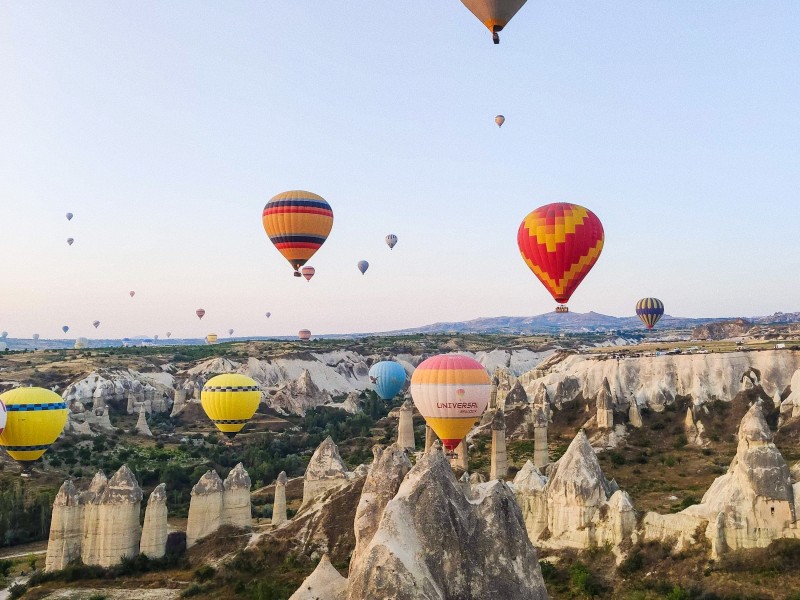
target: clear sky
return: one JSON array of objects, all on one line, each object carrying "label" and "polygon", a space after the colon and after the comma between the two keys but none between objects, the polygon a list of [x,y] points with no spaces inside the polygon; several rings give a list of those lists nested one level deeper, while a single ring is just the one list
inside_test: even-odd
[{"label": "clear sky", "polygon": [[[71,325],[70,334],[111,337],[172,332],[176,337],[234,330],[241,335],[286,335],[306,327],[317,333],[377,331],[486,316],[540,314],[556,305],[519,256],[515,231],[528,211],[554,201],[576,202],[592,209],[604,223],[607,241],[601,259],[570,301],[571,310],[631,316],[638,297],[655,295],[677,316],[745,316],[800,309],[800,1],[529,1],[501,35],[500,46],[458,0],[320,0],[92,2],[0,0],[0,327],[15,337],[59,337],[61,324]],[[311,262],[318,272],[310,284],[292,277],[290,266],[269,243],[261,224],[260,212],[270,196],[288,189],[307,189],[326,197],[336,214],[332,235]],[[391,253],[382,238],[392,231],[401,240]],[[355,267],[361,258],[372,264],[365,277]],[[508,119],[500,130],[492,119],[500,112]],[[198,306],[208,311],[202,323],[193,314]]]}]

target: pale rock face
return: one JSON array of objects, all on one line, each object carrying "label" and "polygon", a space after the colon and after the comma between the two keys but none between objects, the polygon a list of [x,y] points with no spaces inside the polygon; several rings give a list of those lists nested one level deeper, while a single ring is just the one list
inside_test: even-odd
[{"label": "pale rock face", "polygon": [[232,373],[236,372],[242,364],[222,357],[216,357],[200,363],[186,372],[189,376],[211,376],[219,374]]},{"label": "pale rock face", "polygon": [[76,413],[69,411],[66,425],[61,435],[61,436],[78,435],[82,435],[95,436],[95,435],[86,419],[86,412]]},{"label": "pale rock face", "polygon": [[81,541],[81,559],[84,564],[94,564],[88,561],[94,560],[97,552],[99,527],[98,518],[99,503],[103,493],[108,483],[108,480],[103,472],[97,472],[93,478],[88,489],[79,495],[79,501],[84,506]]},{"label": "pale rock face", "polygon": [[301,505],[306,506],[318,497],[334,487],[338,487],[353,479],[353,474],[348,471],[346,466],[340,456],[336,445],[329,436],[320,445],[315,451],[310,460],[304,475],[303,501]]},{"label": "pale rock face", "polygon": [[63,569],[71,562],[80,558],[81,554],[81,546],[83,510],[78,494],[71,480],[67,480],[62,485],[54,500],[45,566],[45,571],[49,572]]},{"label": "pale rock face", "polygon": [[153,437],[152,433],[147,422],[146,416],[146,412],[143,406],[140,406],[138,410],[139,414],[136,426],[136,434],[145,437]]},{"label": "pale rock face", "polygon": [[707,446],[708,444],[704,437],[705,429],[703,425],[699,420],[695,420],[693,409],[689,405],[684,422],[684,430],[687,438],[691,444],[702,447]]},{"label": "pale rock face", "polygon": [[193,488],[191,494],[186,535],[187,535],[187,548],[191,547],[199,540],[209,535],[218,529],[222,523],[225,491],[223,482],[215,471],[209,469]]},{"label": "pale rock face", "polygon": [[273,527],[278,527],[287,521],[286,490],[286,486],[288,479],[285,471],[282,471],[279,475],[276,481],[274,502],[273,504],[272,523]]},{"label": "pale rock face", "polygon": [[413,427],[413,414],[414,406],[411,400],[406,400],[399,411],[398,434],[397,444],[401,447],[406,448],[413,452],[415,449],[415,443]]},{"label": "pale rock face", "polygon": [[172,410],[169,417],[173,418],[179,415],[185,409],[187,401],[187,390],[181,387],[175,390],[174,395],[174,401]]},{"label": "pale rock face", "polygon": [[453,468],[459,469],[465,472],[468,470],[469,455],[467,438],[464,438],[454,450],[454,454],[450,459],[450,463]]},{"label": "pale rock face", "polygon": [[549,368],[548,372],[537,378],[520,377],[529,393],[541,382],[546,385],[556,406],[573,401],[580,392],[584,398],[594,398],[602,387],[604,379],[608,380],[612,395],[618,398],[629,397],[630,391],[640,407],[645,406],[659,412],[677,396],[691,396],[697,405],[717,400],[730,401],[741,388],[741,377],[751,369],[760,373],[759,383],[767,394],[773,398],[777,390],[784,390],[800,366],[800,352],[770,351],[747,353],[668,355],[638,358],[634,360],[598,360],[588,355],[571,355]]},{"label": "pale rock face", "polygon": [[464,494],[467,499],[472,499],[472,492],[469,473],[465,471],[459,480],[462,490]]},{"label": "pale rock face", "polygon": [[613,428],[613,411],[614,399],[611,392],[608,380],[604,378],[600,390],[597,395],[596,401],[597,419],[597,426],[601,429],[608,429]]},{"label": "pale rock face", "polygon": [[251,482],[250,478],[242,463],[238,463],[230,472],[224,482],[222,525],[230,525],[240,528],[251,528],[252,522],[251,495],[250,497]]},{"label": "pale rock face", "polygon": [[122,557],[132,557],[138,555],[141,535],[141,528],[139,520],[142,491],[135,477],[125,464],[108,480],[98,500],[96,497],[92,522],[87,524],[89,528],[89,537],[95,537],[88,545],[89,552],[82,551],[82,559],[85,564],[94,564],[106,567],[117,565]]},{"label": "pale rock face", "polygon": [[386,448],[376,445],[373,449],[373,465],[366,479],[356,511],[354,529],[356,541],[356,545],[352,555],[351,564],[356,561],[371,540],[377,528],[385,506],[396,495],[401,483],[412,466],[404,448],[396,444]]},{"label": "pale rock face", "polygon": [[347,600],[347,581],[331,564],[328,555],[324,554],[314,571],[303,582],[296,592],[288,600]]},{"label": "pale rock face", "polygon": [[791,388],[791,392],[787,398],[782,402],[780,408],[781,416],[785,419],[793,419],[800,416],[800,369],[798,369],[792,376],[790,383]]},{"label": "pale rock face", "polygon": [[640,428],[643,426],[643,422],[641,412],[639,407],[635,400],[632,399],[630,405],[628,413],[630,425],[635,428]]},{"label": "pale rock face", "polygon": [[165,372],[151,373],[142,373],[128,369],[112,369],[92,373],[83,379],[69,385],[62,395],[65,401],[73,412],[80,412],[83,407],[90,405],[97,409],[107,406],[111,403],[121,403],[128,400],[128,414],[134,413],[131,402],[147,400],[147,412],[153,410],[160,413],[169,409],[171,404],[170,397],[173,393],[174,380],[171,374]]},{"label": "pale rock face", "polygon": [[150,495],[145,513],[140,546],[140,552],[151,558],[160,558],[164,556],[168,534],[168,526],[167,521],[168,513],[167,504],[166,487],[164,483],[157,486]]},{"label": "pale rock face", "polygon": [[547,500],[544,491],[547,480],[529,459],[513,479],[513,488],[517,502],[521,509],[530,541],[535,542],[547,528],[548,522]]},{"label": "pale rock face", "polygon": [[437,438],[431,427],[426,425],[425,453],[429,452],[434,443],[437,439]]},{"label": "pale rock face", "polygon": [[655,515],[649,512],[644,519],[644,535],[646,539],[667,539],[667,535],[680,539],[689,539],[698,526],[705,524],[705,534],[712,546],[712,556],[716,557],[727,551],[768,546],[773,540],[784,537],[797,537],[797,500],[789,469],[778,449],[772,442],[772,433],[764,418],[759,401],[753,405],[744,417],[739,428],[737,453],[726,473],[714,481],[698,505],[691,506],[676,515]]},{"label": "pale rock face", "polygon": [[469,479],[471,486],[475,486],[482,483],[486,483],[486,478],[483,474],[476,472],[469,475]]},{"label": "pale rock face", "polygon": [[437,443],[407,474],[394,498],[387,503],[372,539],[351,567],[347,600],[364,600],[382,598],[397,600],[454,600],[464,598],[513,598],[517,600],[538,600],[547,598],[536,552],[527,537],[521,513],[508,486],[499,480],[480,487],[474,500],[468,501],[454,476],[440,447]]},{"label": "pale rock face", "polygon": [[491,424],[492,436],[492,443],[490,469],[490,479],[502,479],[506,476],[508,469],[508,465],[506,443],[505,437],[506,429],[504,414],[501,409],[496,410]]},{"label": "pale rock face", "polygon": [[309,371],[305,369],[296,381],[291,381],[278,388],[275,392],[268,397],[267,404],[282,414],[293,414],[304,415],[308,409],[323,405],[328,405],[332,403],[331,394],[320,389],[314,382]]}]

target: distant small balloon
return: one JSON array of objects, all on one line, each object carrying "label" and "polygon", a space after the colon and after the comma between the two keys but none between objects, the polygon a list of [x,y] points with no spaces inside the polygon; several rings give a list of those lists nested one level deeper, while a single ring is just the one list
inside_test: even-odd
[{"label": "distant small balloon", "polygon": [[132,299],[135,295],[137,293],[134,291],[131,291],[130,290],[129,295]]},{"label": "distant small balloon", "polygon": [[67,212],[66,215],[67,220],[70,221],[71,221],[73,217],[73,213],[69,212]]},{"label": "distant small balloon", "polygon": [[230,337],[234,332],[234,329],[230,329],[228,331]]},{"label": "distant small balloon", "polygon": [[62,325],[62,330],[65,334],[66,333],[69,331],[69,326],[65,325],[63,327]]},{"label": "distant small balloon", "polygon": [[74,238],[70,238],[72,237],[68,238],[67,237],[67,242],[69,246],[73,245],[74,241]]},{"label": "distant small balloon", "polygon": [[100,323],[100,321],[99,320],[95,320],[94,322],[93,320],[93,325],[96,330],[99,327]]},{"label": "distant small balloon", "polygon": [[362,260],[358,262],[357,267],[362,274],[363,276],[369,267],[369,263],[365,260]]},{"label": "distant small balloon", "polygon": [[4,339],[8,337],[8,332],[6,331],[2,331],[2,334],[1,332],[0,337],[2,337]]},{"label": "distant small balloon", "polygon": [[311,336],[311,331],[307,329],[303,329],[298,332],[298,336],[300,340],[305,341],[309,340]]},{"label": "distant small balloon", "polygon": [[391,250],[397,244],[398,240],[397,236],[393,234],[390,234],[386,236],[385,240],[387,244],[390,248]]},{"label": "distant small balloon", "polygon": [[505,121],[505,117],[502,115],[497,115],[495,118],[495,123],[496,123],[498,127],[502,127]]},{"label": "distant small balloon", "polygon": [[204,309],[200,308],[195,311],[198,318],[201,319],[202,319],[206,312]]},{"label": "distant small balloon", "polygon": [[210,333],[206,336],[205,340],[208,345],[211,345],[216,344],[218,338],[217,334]]},{"label": "distant small balloon", "polygon": [[41,336],[37,333],[35,333],[32,335],[32,339],[35,341],[38,341],[40,337]]},{"label": "distant small balloon", "polygon": [[166,332],[166,337],[169,338],[171,337],[171,332],[167,331],[169,332]]},{"label": "distant small balloon", "polygon": [[156,342],[159,338],[159,335],[157,334],[154,335],[154,339]]},{"label": "distant small balloon", "polygon": [[306,266],[301,269],[302,276],[309,282],[314,275],[315,273],[315,268],[310,266]]},{"label": "distant small balloon", "polygon": [[268,318],[272,317],[271,316],[271,312],[266,312],[265,315]]}]

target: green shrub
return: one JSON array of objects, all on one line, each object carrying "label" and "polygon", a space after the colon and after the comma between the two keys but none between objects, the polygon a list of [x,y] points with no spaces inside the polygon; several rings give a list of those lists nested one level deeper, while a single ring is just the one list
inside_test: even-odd
[{"label": "green shrub", "polygon": [[671,591],[665,596],[665,600],[691,600],[691,594],[676,584]]},{"label": "green shrub", "polygon": [[624,577],[628,577],[644,568],[644,557],[639,549],[635,549],[621,562],[617,570],[620,575]]},{"label": "green shrub", "polygon": [[573,564],[570,568],[570,582],[573,588],[578,592],[589,598],[591,598],[602,593],[602,587],[597,581],[595,577],[591,572],[586,565],[579,561]]},{"label": "green shrub", "polygon": [[216,572],[215,568],[209,565],[204,565],[197,569],[194,573],[194,578],[200,582],[205,582],[213,578]]}]

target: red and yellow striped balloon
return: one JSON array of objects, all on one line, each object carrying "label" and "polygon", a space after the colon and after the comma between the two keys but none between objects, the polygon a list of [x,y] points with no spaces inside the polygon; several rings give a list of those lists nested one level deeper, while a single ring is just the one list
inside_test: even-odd
[{"label": "red and yellow striped balloon", "polygon": [[485,368],[477,361],[469,357],[457,354],[445,354],[431,357],[421,363],[413,373],[410,388],[414,404],[449,452],[453,451],[481,416],[488,405],[491,392],[490,378]]},{"label": "red and yellow striped balloon", "polygon": [[597,261],[603,248],[604,240],[603,226],[595,214],[582,206],[566,203],[555,203],[538,208],[525,217],[518,230],[518,246],[525,262],[557,302],[563,304],[567,302],[575,290]]},{"label": "red and yellow striped balloon", "polygon": [[294,268],[296,277],[301,277],[299,269],[310,259],[326,240],[332,228],[333,214],[331,207],[322,197],[310,192],[298,190],[281,193],[273,197],[265,206],[262,215],[263,226],[272,243]]}]

